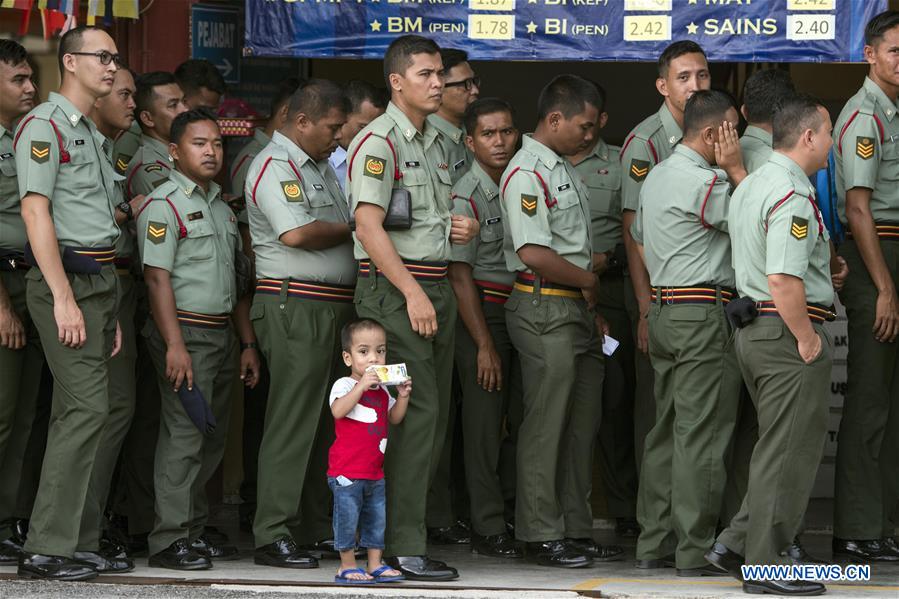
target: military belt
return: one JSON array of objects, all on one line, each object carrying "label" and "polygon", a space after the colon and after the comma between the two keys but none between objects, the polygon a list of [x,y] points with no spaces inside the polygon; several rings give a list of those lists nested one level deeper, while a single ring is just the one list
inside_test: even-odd
[{"label": "military belt", "polygon": [[714,304],[719,303],[728,304],[736,295],[736,291],[730,288],[713,285],[698,285],[696,286],[667,286],[651,287],[652,294],[651,301],[655,303],[672,305],[673,304]]},{"label": "military belt", "polygon": [[516,275],[516,280],[514,284],[514,289],[528,293],[538,293],[546,296],[565,297],[573,299],[584,299],[583,294],[579,288],[560,284],[554,283],[542,277],[538,277],[534,274],[519,271]]},{"label": "military belt", "polygon": [[488,281],[474,279],[474,282],[479,292],[481,298],[483,302],[495,303],[501,305],[506,303],[510,296],[513,288],[512,286],[505,285]]},{"label": "military belt", "polygon": [[280,279],[258,279],[256,290],[257,294],[281,296],[282,294],[289,297],[344,303],[349,303],[353,302],[355,287],[348,286],[290,279],[278,280]]},{"label": "military belt", "polygon": [[[114,266],[115,256],[115,247],[82,247],[60,246],[61,260],[64,271],[71,274],[100,274],[102,266]],[[37,265],[29,242],[25,247],[25,260],[32,265]]]},{"label": "military belt", "polygon": [[[836,314],[833,306],[825,306],[818,304],[809,303],[806,307],[808,316],[813,322],[822,323],[826,321],[829,322],[836,320]],[[780,317],[773,301],[757,301],[756,305],[758,312],[758,316]]]},{"label": "military belt", "polygon": [[[416,280],[425,281],[433,281],[442,280],[446,278],[448,270],[448,262],[434,262],[403,260],[403,265]],[[368,278],[372,272],[371,260],[360,260],[358,276]],[[375,274],[381,274],[381,269],[376,269]]]},{"label": "military belt", "polygon": [[215,329],[224,329],[228,327],[229,319],[229,314],[216,315],[212,315],[181,310],[177,310],[177,319],[181,325],[200,328]]}]

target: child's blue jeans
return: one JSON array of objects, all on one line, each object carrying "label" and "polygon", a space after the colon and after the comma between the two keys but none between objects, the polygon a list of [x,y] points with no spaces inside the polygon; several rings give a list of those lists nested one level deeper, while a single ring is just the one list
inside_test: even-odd
[{"label": "child's blue jeans", "polygon": [[328,483],[334,498],[333,524],[335,545],[337,551],[353,550],[356,546],[356,531],[359,531],[359,546],[369,549],[384,549],[384,535],[386,524],[386,507],[385,480],[352,479],[350,484],[342,487],[335,477],[328,477]]}]

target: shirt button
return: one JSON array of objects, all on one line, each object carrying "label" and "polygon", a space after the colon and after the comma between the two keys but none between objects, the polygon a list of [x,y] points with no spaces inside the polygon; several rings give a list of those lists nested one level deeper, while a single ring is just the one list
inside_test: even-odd
[{"label": "shirt button", "polygon": [[279,308],[283,310],[285,307],[285,303],[284,305],[283,303],[279,305]]}]

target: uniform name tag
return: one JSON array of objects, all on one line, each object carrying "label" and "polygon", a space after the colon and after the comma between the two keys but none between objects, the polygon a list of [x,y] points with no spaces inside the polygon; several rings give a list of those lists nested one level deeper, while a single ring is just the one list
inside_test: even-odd
[{"label": "uniform name tag", "polygon": [[82,139],[78,139],[74,140],[74,145],[77,146],[81,146],[85,144],[85,141]]},{"label": "uniform name tag", "polygon": [[314,189],[319,191],[324,190],[324,186],[320,184],[315,184],[314,182],[313,187]]},{"label": "uniform name tag", "polygon": [[202,211],[199,211],[191,213],[187,214],[189,222],[190,221],[199,220],[204,218],[204,215]]},{"label": "uniform name tag", "polygon": [[557,187],[557,191],[561,192],[567,190],[571,187],[571,183],[567,183]]},{"label": "uniform name tag", "polygon": [[485,224],[489,226],[497,223],[501,221],[501,217],[497,215],[497,217],[490,218],[485,221]]},{"label": "uniform name tag", "polygon": [[420,162],[418,161],[407,161],[404,163],[405,167],[409,168],[420,167]]},{"label": "uniform name tag", "polygon": [[458,170],[465,165],[465,159],[462,159],[453,165],[453,170],[456,171]]}]

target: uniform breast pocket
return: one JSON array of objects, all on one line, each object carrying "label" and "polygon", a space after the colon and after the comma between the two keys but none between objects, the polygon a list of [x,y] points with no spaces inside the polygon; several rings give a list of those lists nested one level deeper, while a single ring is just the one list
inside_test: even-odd
[{"label": "uniform breast pocket", "polygon": [[[182,241],[183,247],[180,251],[183,251],[185,259],[193,262],[211,260],[215,253],[215,231],[211,224],[204,220],[186,223],[187,235],[186,239]],[[236,245],[236,238],[234,242]]]},{"label": "uniform breast pocket", "polygon": [[6,178],[15,178],[17,174],[13,157],[10,154],[10,157],[0,160],[0,173]]},{"label": "uniform breast pocket", "polygon": [[606,175],[595,174],[585,178],[585,183],[588,189],[590,196],[590,206],[592,215],[605,215],[619,213],[621,209],[620,196],[620,176],[617,172]]},{"label": "uniform breast pocket", "polygon": [[503,241],[504,235],[503,224],[498,216],[493,218],[488,218],[481,222],[479,238],[482,243],[490,243],[499,241]]},{"label": "uniform breast pocket", "polygon": [[334,207],[334,202],[331,196],[326,191],[313,188],[307,194],[310,211],[318,211],[327,210]]},{"label": "uniform breast pocket", "polygon": [[95,189],[98,185],[102,185],[101,173],[99,163],[97,162],[96,155],[92,148],[87,147],[85,141],[85,145],[67,148],[70,158],[66,169],[70,177],[65,180],[65,185],[73,189]]}]

